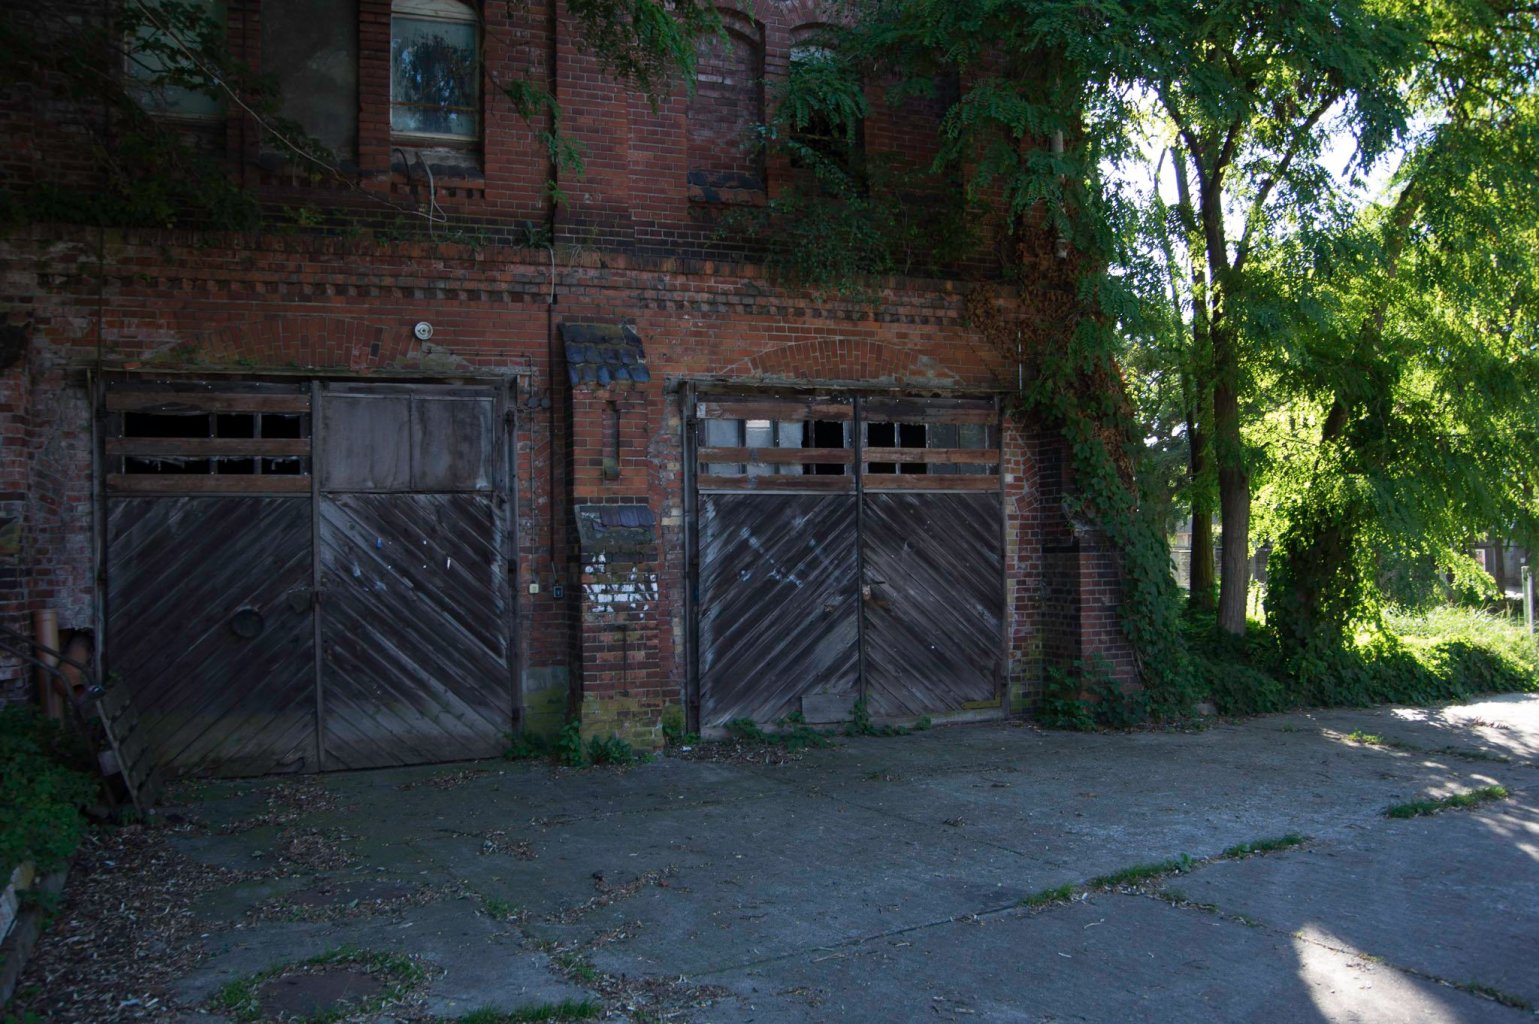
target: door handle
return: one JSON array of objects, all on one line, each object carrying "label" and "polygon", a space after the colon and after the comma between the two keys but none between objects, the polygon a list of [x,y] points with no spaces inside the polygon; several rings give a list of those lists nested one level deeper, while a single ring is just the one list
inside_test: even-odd
[{"label": "door handle", "polygon": [[880,608],[884,608],[890,605],[890,599],[878,588],[885,585],[885,581],[876,580],[862,586],[862,601]]}]

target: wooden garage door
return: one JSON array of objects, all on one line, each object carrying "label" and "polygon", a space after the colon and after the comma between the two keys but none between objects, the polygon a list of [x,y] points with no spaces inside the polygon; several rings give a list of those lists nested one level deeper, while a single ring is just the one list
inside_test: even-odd
[{"label": "wooden garage door", "polygon": [[998,409],[992,400],[816,396],[711,398],[695,404],[697,648],[701,727],[711,729],[739,717],[770,724],[796,711],[812,722],[846,719],[858,698],[877,719],[900,719],[999,706],[1002,692],[1004,608]]},{"label": "wooden garage door", "polygon": [[183,771],[234,775],[440,761],[495,754],[512,722],[514,703],[507,558],[510,547],[500,388],[435,386],[122,382],[105,395],[107,660],[129,689],[160,762]]},{"label": "wooden garage door", "polygon": [[859,694],[859,614],[857,514],[852,437],[854,409],[850,399],[811,399],[708,401],[700,408],[698,462],[699,665],[702,727],[711,728],[739,718],[771,723],[808,705],[850,707]]},{"label": "wooden garage door", "polygon": [[999,706],[1002,681],[1004,610],[1002,505],[999,472],[998,413],[991,400],[866,398],[861,405],[861,478],[864,681],[869,710],[874,718],[902,718]]},{"label": "wooden garage door", "polygon": [[320,490],[318,540],[323,739],[326,769],[356,768],[493,756],[504,748],[514,715],[504,551],[502,544],[496,402],[487,388],[326,386],[321,393]]}]

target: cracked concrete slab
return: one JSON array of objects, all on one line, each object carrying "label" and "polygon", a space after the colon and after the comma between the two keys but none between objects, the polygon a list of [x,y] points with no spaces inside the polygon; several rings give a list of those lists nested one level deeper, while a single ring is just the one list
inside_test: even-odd
[{"label": "cracked concrete slab", "polygon": [[[416,1004],[392,1009],[389,1020],[452,1020],[485,1005],[510,1011],[573,998],[601,1002],[606,1020],[789,1021],[1001,1020],[1517,1021],[1539,994],[1539,697],[1521,695],[1450,707],[1320,711],[1270,716],[1188,732],[1061,734],[1012,723],[958,726],[895,738],[847,739],[783,765],[665,759],[622,771],[494,762],[197,785],[175,811],[190,820],[166,835],[189,858],[249,873],[195,902],[203,951],[169,993],[185,1020],[207,1020],[208,998],[224,983],[345,946],[418,956],[430,976]],[[1511,798],[1482,808],[1401,822],[1383,816],[1390,803],[1501,783]],[[1089,878],[1183,855],[1196,859],[1187,871],[1124,891],[1085,891]],[[1309,837],[1301,847],[1236,860],[1227,847],[1292,833]],[[1060,885],[1077,886],[1075,899],[1027,910],[1024,897]],[[307,837],[309,863],[276,860],[285,835]]]}]

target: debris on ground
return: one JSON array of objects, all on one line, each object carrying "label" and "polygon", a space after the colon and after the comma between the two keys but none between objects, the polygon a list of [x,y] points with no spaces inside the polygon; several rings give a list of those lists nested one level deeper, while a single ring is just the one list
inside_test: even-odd
[{"label": "debris on ground", "polygon": [[310,777],[292,781],[286,780],[268,788],[265,801],[265,809],[251,816],[222,825],[216,831],[222,835],[235,835],[266,826],[287,826],[310,814],[338,810],[337,795]]},{"label": "debris on ground", "polygon": [[169,982],[188,973],[205,955],[200,928],[192,910],[195,899],[217,888],[258,877],[258,873],[239,871],[197,863],[171,847],[165,828],[137,824],[91,832],[77,852],[59,910],[22,974],[10,1011],[23,1021],[29,1013],[52,1024],[110,1024],[180,1020],[182,1009],[169,1001]]}]

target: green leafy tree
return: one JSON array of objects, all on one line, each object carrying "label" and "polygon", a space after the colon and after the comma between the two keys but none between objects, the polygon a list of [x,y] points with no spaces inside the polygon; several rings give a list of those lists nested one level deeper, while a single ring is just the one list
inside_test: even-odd
[{"label": "green leafy tree", "polygon": [[[1280,243],[1268,262],[1277,290],[1289,289],[1318,313],[1278,359],[1278,379],[1296,416],[1313,427],[1313,444],[1295,450],[1278,491],[1280,529],[1267,605],[1269,621],[1301,667],[1319,669],[1328,651],[1350,644],[1355,630],[1376,624],[1379,578],[1388,559],[1464,574],[1469,540],[1494,528],[1534,535],[1534,484],[1539,481],[1539,328],[1534,319],[1539,286],[1539,23],[1531,7],[1505,2],[1442,3],[1427,8],[1422,56],[1404,87],[1416,116],[1384,199],[1364,210],[1343,232],[1318,242],[1302,234]],[[1304,269],[1323,262],[1331,272],[1311,275]]]}]

